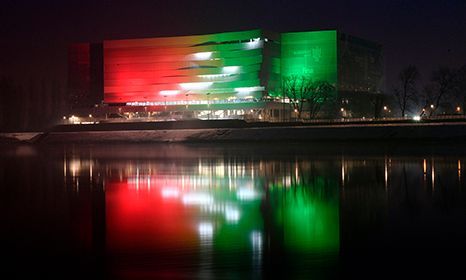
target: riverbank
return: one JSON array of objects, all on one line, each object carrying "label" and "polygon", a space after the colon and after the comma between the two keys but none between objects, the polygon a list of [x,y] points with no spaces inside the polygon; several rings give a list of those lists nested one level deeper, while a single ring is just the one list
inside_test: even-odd
[{"label": "riverbank", "polygon": [[466,140],[466,122],[432,122],[364,123],[326,124],[301,124],[297,123],[285,124],[276,124],[266,123],[254,124],[237,121],[202,121],[198,122],[133,123],[85,125],[66,125],[56,126],[46,132],[12,133],[0,134],[1,142],[52,143],[56,143],[135,142],[177,142],[260,141],[356,141],[360,140],[377,141],[412,140]]}]

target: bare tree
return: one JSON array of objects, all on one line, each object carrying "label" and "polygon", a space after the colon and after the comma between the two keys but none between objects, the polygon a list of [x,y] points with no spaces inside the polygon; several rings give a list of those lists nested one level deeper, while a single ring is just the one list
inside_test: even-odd
[{"label": "bare tree", "polygon": [[326,81],[317,81],[312,83],[311,90],[312,90],[311,94],[307,95],[306,99],[309,109],[309,118],[315,118],[321,110],[323,106],[332,102],[335,101],[335,94],[333,94],[335,90],[335,86]]},{"label": "bare tree", "polygon": [[282,87],[283,95],[288,98],[293,109],[297,112],[298,118],[300,118],[302,112],[304,101],[310,90],[311,83],[312,83],[310,79],[306,77],[302,76],[294,75],[293,75],[282,78]]},{"label": "bare tree", "polygon": [[309,110],[309,118],[315,118],[322,108],[322,106],[326,104],[332,99],[335,88],[333,85],[325,81],[313,81],[310,77],[295,75],[283,77],[282,86],[283,95],[289,98],[292,107],[297,114],[298,118],[300,118],[304,108],[304,104],[306,103]]},{"label": "bare tree", "polygon": [[393,89],[393,93],[396,101],[401,113],[401,116],[404,117],[410,106],[412,102],[417,102],[417,92],[416,83],[418,80],[420,75],[416,66],[412,65],[409,65],[401,71],[398,77],[399,81],[399,85]]},{"label": "bare tree", "polygon": [[427,87],[426,98],[426,104],[428,102],[431,104],[430,109],[429,116],[432,116],[443,102],[450,98],[452,98],[455,92],[456,83],[455,81],[457,72],[453,69],[445,67],[440,67],[432,73],[429,86]]}]

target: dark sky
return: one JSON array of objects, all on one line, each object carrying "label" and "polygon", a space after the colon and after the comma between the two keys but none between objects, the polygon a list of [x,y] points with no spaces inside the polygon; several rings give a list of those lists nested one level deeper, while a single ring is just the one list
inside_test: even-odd
[{"label": "dark sky", "polygon": [[427,77],[432,69],[439,65],[459,66],[466,63],[466,1],[462,0],[429,1],[425,0],[385,0],[337,1],[333,0],[319,1],[283,1],[274,0],[252,1],[235,0],[229,1],[187,1],[181,0],[159,1],[155,0],[149,1],[36,1],[2,0],[0,11],[0,29],[1,37],[0,74],[23,78],[56,76],[62,80],[66,78],[66,45],[72,42],[100,41],[104,39],[131,38],[157,36],[198,34],[259,28],[269,29],[275,31],[297,31],[327,29],[337,29],[343,32],[378,42],[384,45],[385,53],[387,81],[390,85],[400,68],[411,63],[419,66],[422,76]]}]

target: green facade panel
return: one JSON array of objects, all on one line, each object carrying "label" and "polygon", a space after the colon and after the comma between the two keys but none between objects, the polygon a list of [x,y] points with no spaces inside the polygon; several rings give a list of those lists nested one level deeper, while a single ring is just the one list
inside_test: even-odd
[{"label": "green facade panel", "polygon": [[281,33],[281,77],[298,76],[310,77],[313,81],[325,81],[335,86],[337,85],[338,78],[337,75],[337,30],[331,30],[329,31],[295,32],[291,33]]}]

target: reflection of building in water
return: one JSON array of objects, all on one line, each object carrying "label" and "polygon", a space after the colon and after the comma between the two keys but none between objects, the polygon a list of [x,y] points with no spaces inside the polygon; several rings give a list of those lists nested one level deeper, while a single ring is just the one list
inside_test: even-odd
[{"label": "reflection of building in water", "polygon": [[[338,182],[317,174],[320,166],[306,161],[244,161],[233,159],[204,159],[193,161],[168,162],[164,161],[122,161],[106,163],[101,160],[71,158],[64,165],[64,174],[72,179],[73,184],[83,176],[103,176],[105,188],[106,240],[107,250],[113,253],[166,250],[172,250],[193,246],[203,250],[204,258],[200,262],[216,262],[215,258],[205,256],[222,253],[246,251],[250,254],[249,266],[256,267],[262,265],[264,252],[266,244],[282,244],[288,253],[299,252],[339,252]],[[309,173],[313,167],[316,175]]]},{"label": "reflection of building in water", "polygon": [[312,177],[308,182],[298,181],[289,189],[284,189],[273,185],[269,190],[269,205],[272,217],[272,227],[283,230],[283,243],[286,248],[294,252],[308,252],[310,251],[322,253],[334,253],[339,251],[339,195],[338,180],[335,178],[326,178],[320,177]]},{"label": "reflection of building in water", "polygon": [[248,269],[281,263],[282,259],[304,260],[309,252],[319,256],[330,254],[333,261],[337,259],[339,251],[358,250],[379,236],[387,234],[386,223],[392,228],[399,226],[398,220],[408,224],[413,216],[428,214],[445,203],[460,210],[463,199],[457,199],[462,193],[462,158],[425,155],[406,157],[388,155],[374,156],[331,156],[261,157],[219,156],[213,153],[194,156],[192,150],[190,156],[176,157],[164,156],[135,160],[126,155],[123,159],[107,157],[81,157],[69,154],[63,162],[63,174],[71,197],[79,200],[79,214],[93,219],[76,219],[74,230],[90,243],[97,243],[87,234],[103,223],[101,239],[106,246],[106,252],[112,255],[154,255],[154,264],[162,269],[174,264],[185,263],[191,266],[213,267],[217,264],[240,264]]}]

